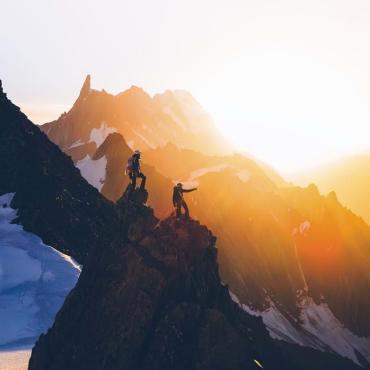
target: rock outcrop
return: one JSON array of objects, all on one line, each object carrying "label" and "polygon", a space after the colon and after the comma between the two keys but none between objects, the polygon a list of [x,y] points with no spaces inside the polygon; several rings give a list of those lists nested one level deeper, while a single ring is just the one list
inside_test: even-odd
[{"label": "rock outcrop", "polygon": [[216,239],[208,229],[197,221],[170,217],[159,223],[150,208],[143,206],[140,202],[145,201],[147,194],[143,189],[136,189],[127,199],[127,193],[119,200],[118,205],[123,214],[122,229],[124,238],[114,240],[105,248],[94,249],[76,287],[68,297],[53,326],[46,335],[42,335],[33,350],[28,370],[120,370],[239,370],[260,369],[289,370],[332,369],[351,370],[360,368],[332,354],[320,353],[306,348],[279,344],[271,339],[261,319],[244,312],[230,297],[228,287],[221,283],[218,271]]},{"label": "rock outcrop", "polygon": [[[32,353],[29,370],[49,369],[89,370],[138,369],[184,370],[199,369],[258,369],[257,361],[267,369],[284,369],[283,363],[261,320],[245,313],[230,299],[228,288],[221,284],[218,272],[216,239],[206,227],[193,220],[178,220],[171,217],[158,224],[151,209],[128,200],[121,199],[119,204],[124,214],[122,228],[125,238],[113,241],[108,248],[96,248],[76,287],[67,299],[54,324],[47,334],[41,336]],[[136,199],[140,198],[140,190],[136,190]]]},{"label": "rock outcrop", "polygon": [[[122,189],[126,188],[129,183],[129,176],[125,175],[125,170],[128,158],[134,153],[128,146],[121,134],[117,133],[111,133],[105,140],[96,151],[92,158],[93,162],[105,157],[107,163],[105,171],[105,180],[101,192],[105,197],[113,201],[117,201],[120,197],[122,193]],[[141,166],[142,172],[147,176],[146,186],[149,192],[148,200],[148,204],[153,207],[160,218],[163,218],[169,214],[172,209],[171,198],[172,200],[172,191],[173,185],[172,181],[161,174],[153,166],[145,164],[145,152]]]}]

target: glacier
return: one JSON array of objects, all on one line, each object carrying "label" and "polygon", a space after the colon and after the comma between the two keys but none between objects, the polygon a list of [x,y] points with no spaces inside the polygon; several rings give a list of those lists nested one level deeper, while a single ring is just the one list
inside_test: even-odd
[{"label": "glacier", "polygon": [[17,216],[17,211],[10,206],[15,193],[9,193],[0,196],[0,321],[1,325],[0,336],[0,364],[2,355],[18,349],[30,349],[41,333],[45,333],[52,324],[56,314],[61,307],[67,295],[75,285],[80,275],[80,267],[69,257],[44,244],[42,240],[35,234],[25,231],[21,225],[13,223]]}]

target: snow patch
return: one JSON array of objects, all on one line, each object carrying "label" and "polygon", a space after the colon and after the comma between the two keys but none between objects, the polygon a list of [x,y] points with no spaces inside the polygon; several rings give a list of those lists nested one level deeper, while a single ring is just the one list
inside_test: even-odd
[{"label": "snow patch", "polygon": [[335,352],[354,361],[356,363],[360,365],[356,353],[357,350],[370,364],[370,337],[359,337],[343,326],[343,325],[334,315],[326,303],[316,304],[311,297],[306,297],[300,302],[301,313],[300,318],[302,321],[303,328],[316,337],[318,337]]},{"label": "snow patch", "polygon": [[81,140],[82,139],[80,139],[76,141],[68,148],[70,149],[80,146],[84,144]]},{"label": "snow patch", "polygon": [[24,231],[22,226],[10,223],[16,218],[17,211],[11,208],[10,204],[14,196],[13,192],[0,196],[0,320],[1,324],[0,337],[0,345],[2,349],[10,349],[20,345],[28,346],[33,345],[37,338],[52,325],[55,315],[63,303],[66,296],[76,283],[80,272],[63,254],[44,244],[40,238],[34,234]]},{"label": "snow patch", "polygon": [[93,128],[90,133],[90,138],[89,142],[95,142],[97,147],[99,147],[105,140],[109,135],[109,134],[117,132],[117,128],[108,127],[107,123],[103,120],[99,129]]},{"label": "snow patch", "polygon": [[84,158],[76,163],[76,167],[80,170],[81,174],[89,183],[100,191],[102,188],[105,181],[106,174],[107,158],[104,156],[97,160],[93,160],[88,154]]},{"label": "snow patch", "polygon": [[316,349],[325,352],[334,352],[355,362],[356,364],[361,365],[355,351],[359,352],[370,364],[370,337],[359,337],[343,326],[343,325],[335,316],[326,303],[316,304],[312,298],[308,296],[302,297],[297,305],[300,311],[299,320],[297,320],[287,314],[282,313],[271,300],[268,301],[269,307],[263,311],[258,311],[253,309],[246,305],[241,303],[236,295],[230,292],[231,298],[244,310],[250,314],[262,317],[263,321],[267,328],[272,338]]}]

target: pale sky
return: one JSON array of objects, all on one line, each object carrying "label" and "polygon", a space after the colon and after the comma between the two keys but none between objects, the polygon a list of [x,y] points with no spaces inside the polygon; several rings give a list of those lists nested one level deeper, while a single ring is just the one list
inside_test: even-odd
[{"label": "pale sky", "polygon": [[212,116],[221,130],[240,150],[248,152],[272,165],[284,174],[312,166],[352,153],[370,152],[370,1],[366,0],[185,0],[126,1],[122,0],[0,0],[0,77],[10,98],[18,105],[38,124],[55,118],[72,104],[87,73],[92,75],[93,87],[117,93],[135,84],[152,93],[161,92],[167,89],[184,89],[190,91]]}]

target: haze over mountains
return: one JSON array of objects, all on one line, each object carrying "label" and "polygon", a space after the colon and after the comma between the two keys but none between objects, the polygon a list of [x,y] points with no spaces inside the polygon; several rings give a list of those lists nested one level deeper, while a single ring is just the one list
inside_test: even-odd
[{"label": "haze over mountains", "polygon": [[43,131],[47,133],[50,139],[61,147],[65,152],[70,153],[74,159],[78,159],[78,151],[86,146],[89,147],[90,152],[97,149],[90,144],[95,142],[96,146],[100,145],[109,133],[118,132],[122,134],[130,147],[143,150],[163,145],[169,142],[176,142],[178,145],[214,154],[232,149],[212,124],[210,117],[193,98],[190,94],[184,91],[167,91],[152,98],[142,89],[135,86],[115,96],[103,91],[92,90],[90,84],[90,76],[88,75],[82,87],[78,98],[70,111],[60,116],[58,120],[46,124],[42,126]]},{"label": "haze over mountains", "polygon": [[298,174],[293,177],[294,181],[300,184],[306,184],[314,181],[322,192],[328,192],[334,189],[341,202],[363,218],[370,225],[370,199],[369,195],[370,183],[370,155],[365,155],[350,156],[329,164]]},{"label": "haze over mountains", "polygon": [[[229,154],[227,145],[218,135],[209,120],[198,132],[194,122],[184,125],[182,110],[193,111],[192,107],[182,102],[177,110],[173,106],[179,100],[148,98],[142,90],[135,88],[116,96],[92,90],[88,77],[71,111],[41,128],[60,148],[55,145],[2,94],[0,98],[1,129],[0,136],[1,163],[0,194],[16,193],[10,205],[19,211],[18,222],[56,249],[73,256],[84,265],[80,279],[61,310],[52,329],[39,340],[32,357],[30,369],[112,369],[112,364],[129,369],[258,369],[257,359],[268,369],[354,369],[370,367],[370,298],[370,228],[363,220],[341,205],[335,194],[321,195],[314,184],[304,188],[282,184],[254,160],[241,155]],[[123,198],[116,205],[107,199],[118,200],[128,182],[122,171],[131,152],[130,142],[143,150],[143,170],[148,177],[149,204],[163,221],[158,225],[151,209]],[[207,227],[193,221],[185,223],[167,217],[172,211],[171,199],[172,183],[180,180],[190,186],[197,185],[200,189],[187,198],[192,215]],[[163,114],[165,105],[172,113]],[[124,95],[128,101],[117,102]]]}]

